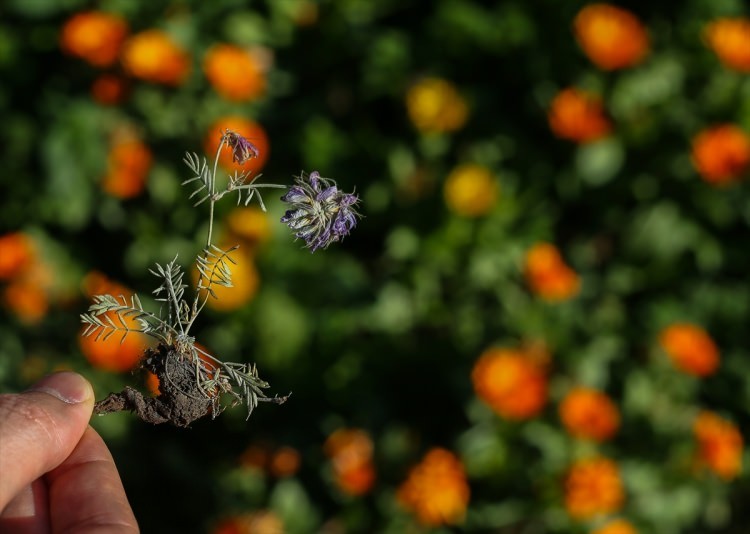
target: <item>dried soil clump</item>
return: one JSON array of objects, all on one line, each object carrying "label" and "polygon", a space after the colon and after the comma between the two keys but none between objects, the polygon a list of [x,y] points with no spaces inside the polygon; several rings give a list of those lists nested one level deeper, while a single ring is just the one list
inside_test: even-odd
[{"label": "dried soil clump", "polygon": [[155,424],[168,422],[179,427],[187,427],[194,421],[212,412],[217,399],[207,397],[205,392],[200,390],[196,376],[196,364],[193,358],[187,357],[179,352],[172,346],[161,344],[157,347],[148,349],[144,353],[141,367],[152,372],[158,377],[160,394],[156,397],[144,396],[139,390],[129,387],[118,393],[111,393],[104,399],[95,404],[94,413],[101,415],[126,410],[133,411],[141,420]]}]

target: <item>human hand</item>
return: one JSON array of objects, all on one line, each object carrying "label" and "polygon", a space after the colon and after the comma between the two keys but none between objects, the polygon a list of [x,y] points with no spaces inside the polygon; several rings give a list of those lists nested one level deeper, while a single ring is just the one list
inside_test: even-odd
[{"label": "human hand", "polygon": [[103,440],[88,424],[93,409],[94,395],[90,384],[80,375],[70,372],[62,372],[48,376],[23,393],[0,395],[0,511],[0,532],[24,533],[69,532],[77,534],[99,532],[132,534],[140,532],[112,457]]}]

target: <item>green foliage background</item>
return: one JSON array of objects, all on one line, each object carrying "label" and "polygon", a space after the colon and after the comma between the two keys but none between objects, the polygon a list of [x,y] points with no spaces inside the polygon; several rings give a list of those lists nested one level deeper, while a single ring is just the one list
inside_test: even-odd
[{"label": "green foliage background", "polygon": [[[562,507],[561,475],[582,446],[564,434],[555,406],[570,383],[583,383],[606,390],[623,410],[620,434],[600,450],[620,464],[628,497],[622,514],[646,533],[748,532],[750,481],[745,473],[729,484],[707,476],[688,476],[676,468],[694,446],[686,413],[699,406],[718,411],[744,429],[750,422],[750,357],[747,330],[750,203],[746,183],[718,190],[702,181],[689,163],[690,138],[715,122],[732,122],[750,131],[750,77],[726,70],[700,40],[701,27],[718,16],[749,14],[741,0],[626,3],[649,28],[653,51],[641,66],[612,74],[598,71],[576,46],[570,24],[584,2],[322,0],[316,24],[306,28],[293,23],[300,0],[182,2],[7,0],[0,8],[0,79],[1,231],[24,230],[43,242],[63,282],[76,289],[84,273],[96,269],[146,295],[154,286],[147,267],[179,255],[186,262],[201,244],[205,210],[193,209],[179,183],[187,176],[181,161],[184,150],[200,151],[207,126],[222,113],[243,114],[260,122],[268,132],[272,152],[263,173],[266,180],[287,184],[300,169],[316,170],[361,194],[364,219],[346,242],[310,256],[280,225],[257,257],[261,278],[260,292],[247,306],[232,314],[207,313],[199,326],[198,338],[225,360],[254,361],[277,393],[294,392],[284,407],[262,405],[247,423],[240,407],[187,430],[148,426],[123,413],[92,421],[112,449],[143,532],[207,532],[220,516],[270,507],[282,517],[289,532],[314,532],[336,523],[346,532],[414,532],[411,517],[396,505],[393,494],[411,466],[432,445],[455,450],[466,466],[473,494],[463,531],[504,533],[587,532],[588,526],[570,521]],[[59,51],[59,28],[72,13],[92,8],[120,13],[134,32],[156,26],[172,32],[193,54],[193,73],[183,86],[173,89],[135,81],[129,99],[117,108],[98,106],[88,92],[97,70]],[[474,397],[469,374],[480,352],[494,344],[514,346],[527,339],[544,339],[552,351],[551,398],[542,416],[525,424],[504,422]],[[94,370],[80,354],[78,315],[88,304],[82,296],[52,310],[40,325],[26,328],[4,309],[0,326],[0,389],[13,392],[27,386],[22,370],[28,356],[42,357],[49,368],[69,365],[91,379],[100,398],[135,379]],[[199,65],[204,51],[215,42],[268,46],[275,56],[267,97],[251,104],[228,104],[210,88]],[[606,142],[582,147],[556,139],[547,127],[546,109],[554,93],[571,84],[600,91],[617,130]],[[139,126],[156,157],[145,194],[128,202],[108,197],[100,188],[111,129],[125,118]],[[455,135],[424,136],[409,123],[405,106],[406,88],[424,74],[451,80],[469,103],[470,121]],[[334,487],[321,443],[339,426],[361,427],[373,435],[378,478],[374,491],[362,498],[345,497]],[[678,319],[703,325],[718,343],[723,358],[719,372],[701,381],[676,372],[656,347],[658,330]],[[527,291],[521,273],[524,250],[539,240],[553,241],[583,280],[581,296],[567,303],[549,305]],[[445,208],[441,184],[455,164],[469,161],[489,166],[500,180],[501,200],[491,214],[474,220],[453,215]],[[238,457],[249,444],[291,445],[302,453],[302,468],[296,476],[281,481],[237,468]],[[412,196],[404,183],[418,167],[426,176],[426,192]],[[279,201],[268,202],[274,219],[284,213]]]}]

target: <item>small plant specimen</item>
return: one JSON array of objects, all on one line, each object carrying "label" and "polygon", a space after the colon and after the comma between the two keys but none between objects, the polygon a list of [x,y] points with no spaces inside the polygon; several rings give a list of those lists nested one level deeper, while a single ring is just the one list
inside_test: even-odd
[{"label": "small plant specimen", "polygon": [[[158,314],[145,309],[136,293],[129,298],[107,294],[95,295],[87,313],[80,315],[85,326],[83,335],[103,339],[119,334],[122,341],[131,332],[140,332],[157,339],[158,346],[144,350],[141,367],[155,374],[159,380],[159,396],[149,398],[130,386],[95,403],[95,413],[103,414],[124,410],[132,411],[145,421],[157,424],[167,422],[183,427],[208,414],[215,417],[228,406],[245,405],[248,417],[260,402],[284,403],[289,396],[266,396],[263,391],[270,385],[259,377],[256,366],[245,363],[225,362],[196,345],[191,330],[209,299],[217,298],[216,286],[232,287],[231,254],[238,246],[224,250],[212,242],[215,204],[227,194],[235,192],[246,206],[255,198],[262,209],[266,210],[260,193],[263,188],[287,188],[277,184],[256,183],[258,175],[235,171],[222,190],[216,186],[219,155],[223,149],[232,151],[234,161],[242,164],[258,155],[258,150],[249,140],[230,130],[222,134],[212,167],[195,153],[186,153],[184,161],[194,175],[181,185],[194,184],[196,188],[189,198],[198,198],[194,206],[209,202],[209,222],[205,247],[195,260],[198,276],[191,296],[186,295],[187,285],[184,281],[184,271],[175,258],[164,265],[157,264],[149,271],[161,281],[152,294],[163,304]],[[281,219],[312,253],[342,239],[356,226],[359,215],[356,210],[358,196],[340,191],[332,180],[321,177],[318,172],[302,173],[281,198],[290,208]]]}]

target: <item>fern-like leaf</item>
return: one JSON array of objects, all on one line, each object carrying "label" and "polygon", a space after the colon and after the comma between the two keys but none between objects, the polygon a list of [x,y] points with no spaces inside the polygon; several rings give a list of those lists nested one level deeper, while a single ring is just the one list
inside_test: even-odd
[{"label": "fern-like leaf", "polygon": [[[183,159],[188,168],[193,172],[194,176],[182,182],[183,186],[197,181],[197,187],[190,196],[189,199],[194,197],[202,192],[211,190],[211,180],[212,174],[205,158],[201,159],[197,154],[188,152]],[[210,195],[206,194],[197,201],[194,205],[196,206],[208,199]]]},{"label": "fern-like leaf", "polygon": [[82,323],[86,325],[83,335],[90,336],[95,335],[96,340],[106,340],[116,333],[121,333],[121,344],[129,333],[135,331],[150,335],[162,341],[166,341],[168,326],[160,318],[149,312],[145,311],[138,296],[134,294],[129,300],[121,294],[118,298],[108,294],[94,296],[88,312],[80,315]]}]

